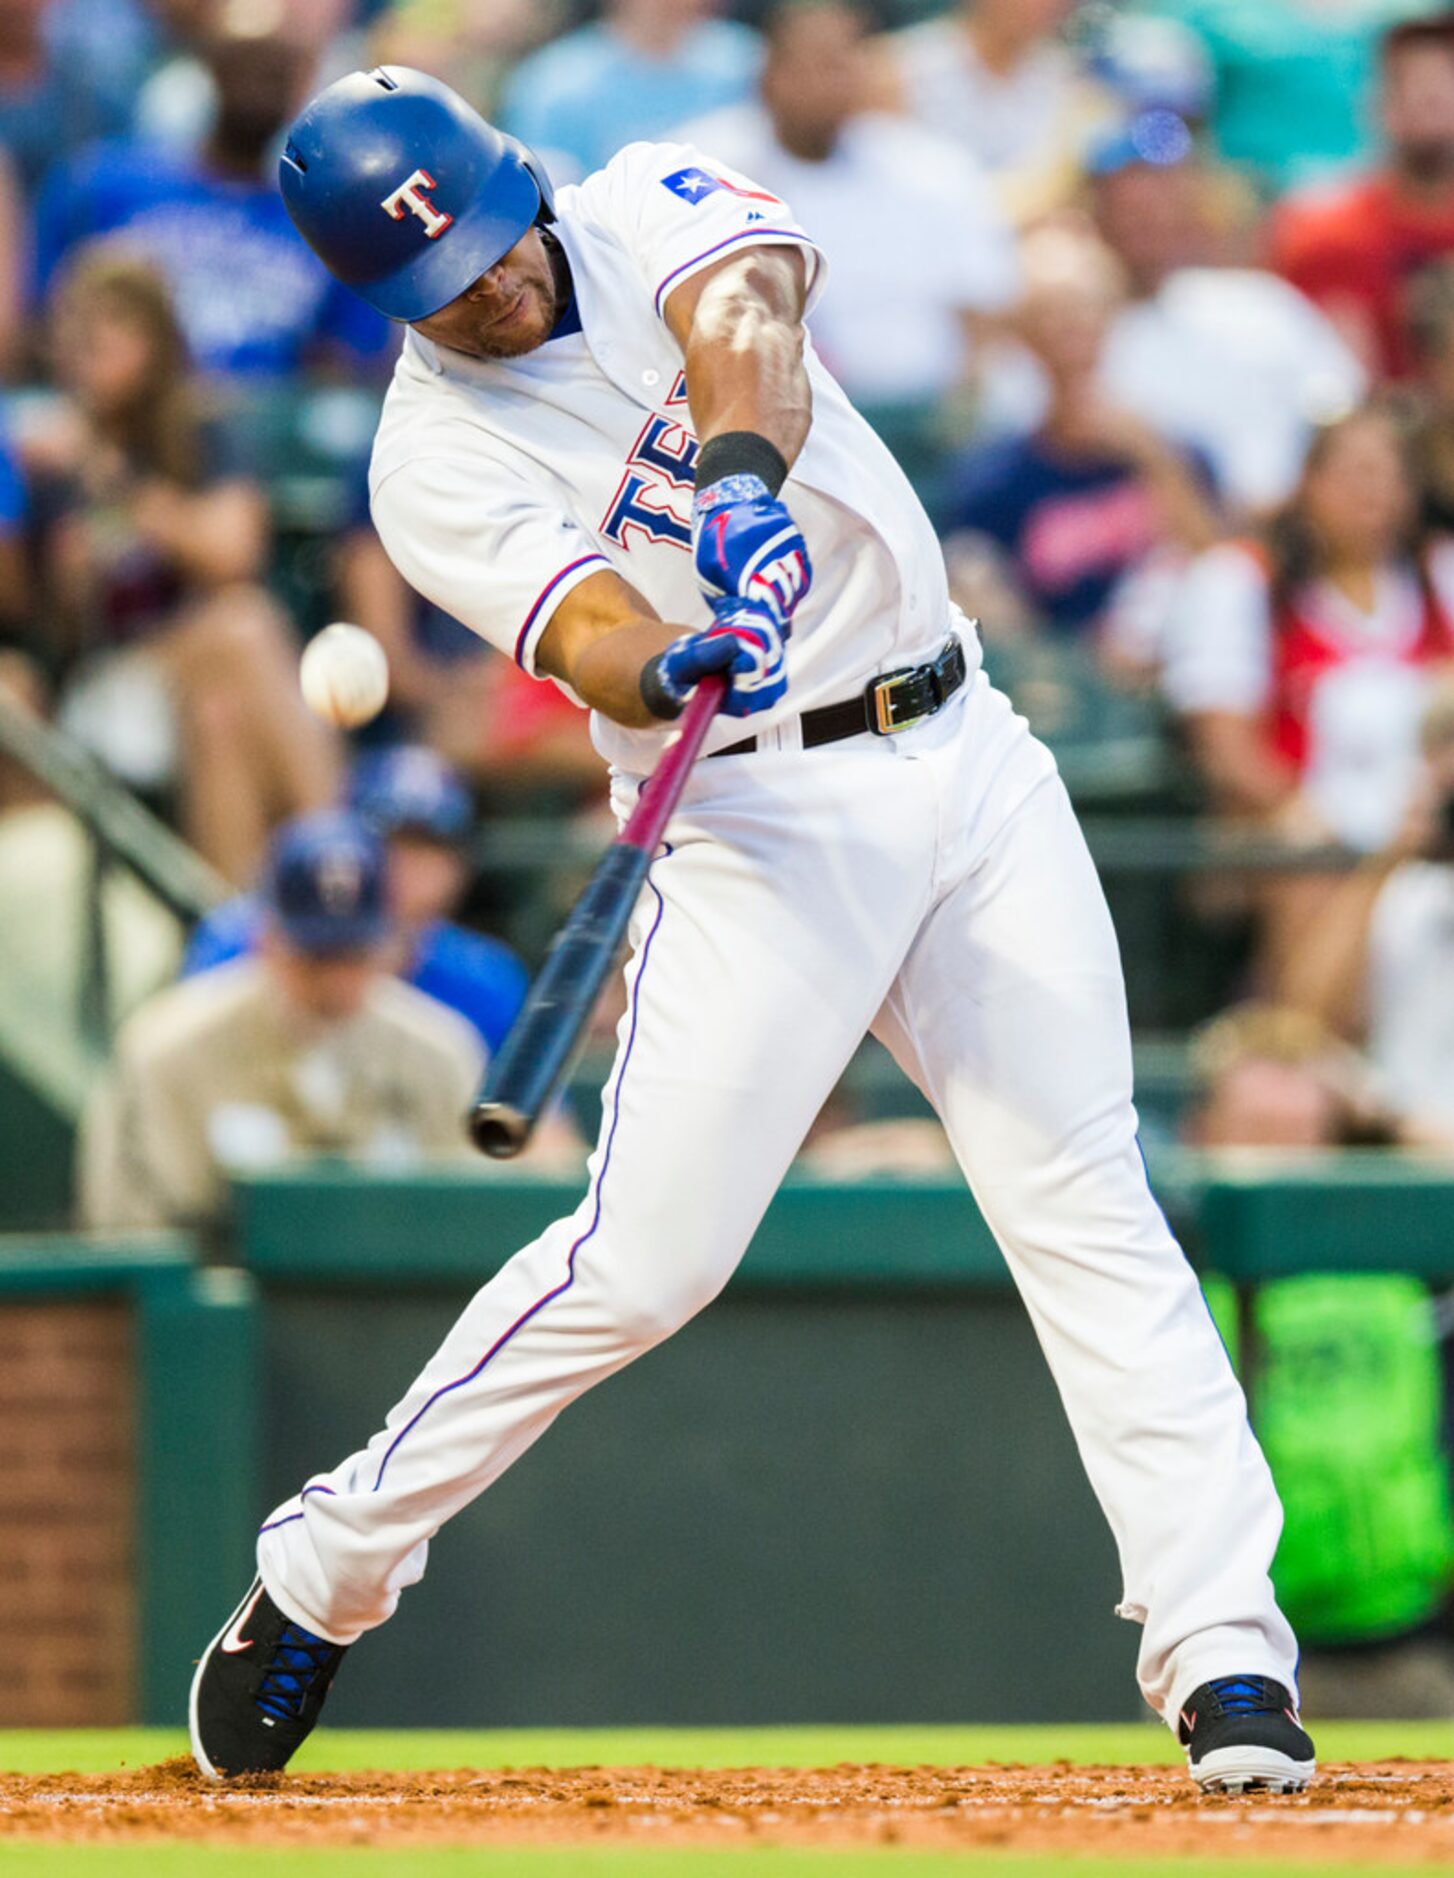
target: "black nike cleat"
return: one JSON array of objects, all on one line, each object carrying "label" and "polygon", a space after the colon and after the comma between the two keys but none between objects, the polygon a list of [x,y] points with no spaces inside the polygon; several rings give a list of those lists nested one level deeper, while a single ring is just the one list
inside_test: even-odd
[{"label": "black nike cleat", "polygon": [[346,1648],[318,1637],[290,1619],[273,1603],[258,1579],[199,1661],[191,1686],[189,1705],[190,1740],[194,1757],[202,1773],[215,1781],[243,1774],[282,1770],[314,1727]]},{"label": "black nike cleat", "polygon": [[1316,1772],[1315,1745],[1299,1723],[1292,1694],[1282,1685],[1266,1677],[1248,1675],[1219,1678],[1198,1687],[1179,1712],[1177,1736],[1186,1750],[1190,1774],[1204,1792],[1235,1794],[1251,1791],[1298,1792],[1307,1786]]}]

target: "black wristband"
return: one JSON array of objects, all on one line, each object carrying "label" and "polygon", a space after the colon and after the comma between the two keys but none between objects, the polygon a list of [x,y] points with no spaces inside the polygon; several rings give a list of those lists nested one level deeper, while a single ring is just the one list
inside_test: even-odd
[{"label": "black wristband", "polygon": [[666,721],[673,721],[681,715],[684,705],[664,683],[661,668],[664,654],[656,654],[643,666],[639,680],[639,690],[644,704],[653,717]]},{"label": "black wristband", "polygon": [[729,476],[745,474],[759,477],[775,499],[787,478],[789,466],[782,454],[770,440],[756,432],[743,430],[721,434],[708,440],[699,450],[695,472],[695,487],[699,491]]}]

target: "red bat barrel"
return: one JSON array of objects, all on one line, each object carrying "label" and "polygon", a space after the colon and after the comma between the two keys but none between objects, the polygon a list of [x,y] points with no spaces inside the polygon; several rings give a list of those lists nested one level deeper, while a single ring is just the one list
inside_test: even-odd
[{"label": "red bat barrel", "polygon": [[727,686],[724,677],[712,676],[700,682],[681,717],[678,735],[667,747],[620,835],[607,851],[552,944],[545,963],[487,1076],[470,1118],[471,1136],[478,1147],[493,1158],[511,1158],[522,1150],[558,1088],[618,952],[651,863]]}]

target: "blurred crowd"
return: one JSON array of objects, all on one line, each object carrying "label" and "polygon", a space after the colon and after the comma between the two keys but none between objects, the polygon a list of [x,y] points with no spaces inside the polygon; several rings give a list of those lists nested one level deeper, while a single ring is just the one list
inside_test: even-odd
[{"label": "blurred crowd", "polygon": [[[163,802],[201,853],[239,886],[254,879],[271,827],[337,801],[347,751],[301,711],[292,669],[298,637],[332,615],[368,625],[391,653],[395,704],[381,736],[418,737],[457,763],[483,793],[521,783],[589,799],[601,778],[580,725],[549,687],[529,687],[401,586],[370,530],[361,465],[397,334],[328,278],[291,229],[272,178],[283,126],[312,88],[356,64],[392,60],[436,71],[533,146],[564,183],[638,136],[684,139],[784,196],[827,251],[833,284],[812,324],[817,349],[901,456],[943,529],[960,597],[993,642],[1076,645],[1110,682],[1160,699],[1217,810],[1290,840],[1380,853],[1402,837],[1419,767],[1419,719],[1448,639],[1451,569],[1441,530],[1454,519],[1454,15],[1391,0],[990,0],[872,7],[845,0],[726,6],[703,0],[609,0],[585,17],[565,0],[305,0],[4,0],[0,14],[0,355],[9,383],[0,471],[0,628],[63,725],[131,785]],[[1322,901],[1313,882],[1265,895],[1267,989]]]},{"label": "blurred crowd", "polygon": [[[810,323],[816,349],[903,462],[942,534],[957,598],[980,623],[990,669],[1014,693],[1028,657],[1076,692],[1089,720],[1134,708],[1175,764],[1176,793],[1230,844],[1271,846],[1279,864],[1228,870],[1207,889],[1249,932],[1233,1008],[1199,1037],[1187,1139],[1221,1149],[1396,1144],[1454,1154],[1454,11],[1419,0],[601,0],[0,0],[0,692],[65,731],[176,826],[237,894],[195,934],[178,983],[131,1017],[83,1135],[81,1205],[94,1224],[216,1223],[226,1172],[293,1152],[352,1152],[387,1164],[460,1149],[457,1113],[523,996],[525,968],[502,942],[454,921],[471,896],[481,818],[521,806],[596,814],[606,782],[579,713],[551,684],[535,685],[402,585],[370,528],[363,468],[398,335],[330,280],[291,228],[273,181],[282,128],[312,89],[357,66],[404,63],[438,74],[534,149],[564,185],[639,137],[683,141],[784,197],[829,257],[830,288]],[[348,746],[301,707],[297,649],[330,617],[366,625],[387,647],[394,683],[386,717]],[[42,907],[81,890],[59,809],[21,770],[0,760],[0,879]],[[919,1123],[873,1126],[844,1107],[809,1150],[830,1174],[937,1165],[943,1142]],[[1423,1638],[1454,1558],[1446,1503],[1429,1500],[1401,1611],[1330,1628]],[[1268,1305],[1267,1348],[1332,1335],[1333,1305]],[[1431,1346],[1429,1302],[1415,1287],[1413,1344],[1379,1346],[1404,1378]],[[156,937],[135,914],[119,982],[155,975]],[[544,1164],[577,1165],[581,1133],[564,1110],[544,1133]],[[1454,1675],[1437,1651],[1428,1703],[1454,1714]],[[1411,1409],[1402,1454],[1438,1439]],[[1344,1331],[1378,1322],[1378,1300],[1359,1299]]]}]

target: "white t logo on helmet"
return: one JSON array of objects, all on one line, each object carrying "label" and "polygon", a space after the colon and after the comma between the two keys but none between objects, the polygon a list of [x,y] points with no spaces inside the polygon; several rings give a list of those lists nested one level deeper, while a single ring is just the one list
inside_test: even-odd
[{"label": "white t logo on helmet", "polygon": [[452,215],[439,211],[422,191],[438,187],[435,179],[424,169],[416,169],[404,182],[382,201],[381,206],[392,219],[399,221],[403,219],[406,209],[424,224],[427,237],[434,240],[452,224]]}]

